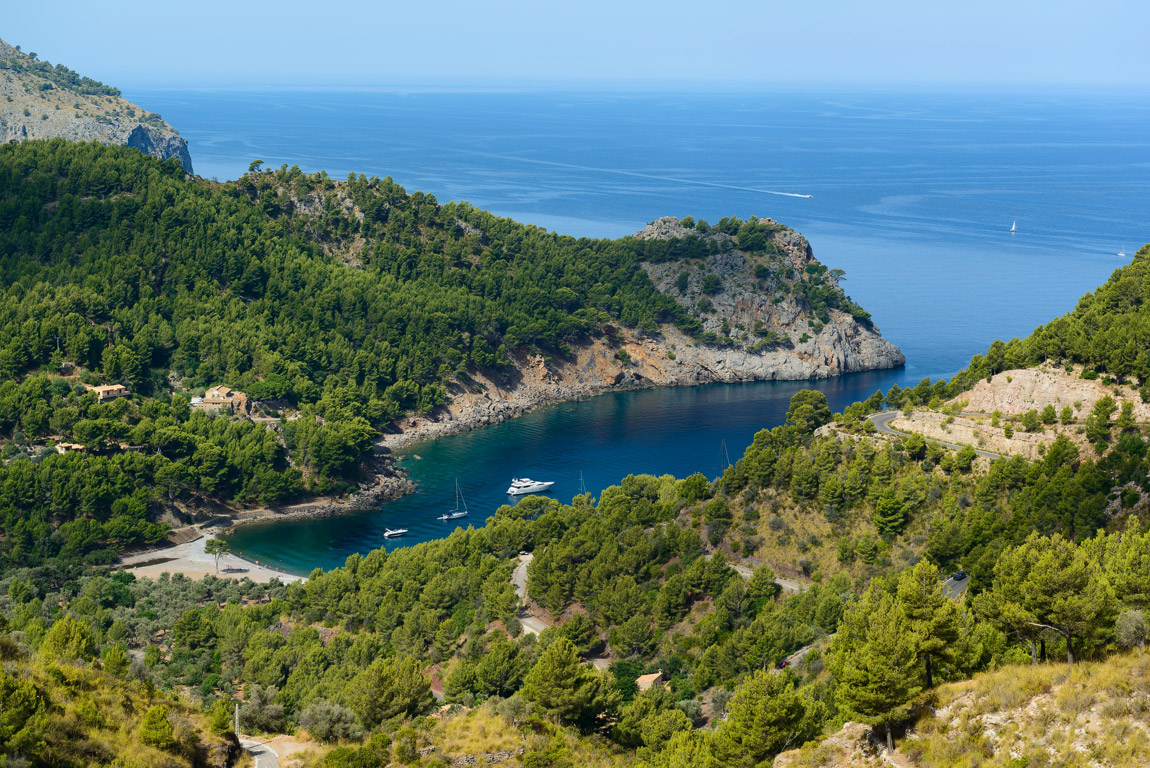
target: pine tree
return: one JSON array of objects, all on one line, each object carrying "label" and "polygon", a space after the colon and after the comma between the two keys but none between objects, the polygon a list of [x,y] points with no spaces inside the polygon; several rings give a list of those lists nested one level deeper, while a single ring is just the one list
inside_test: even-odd
[{"label": "pine tree", "polygon": [[1033,548],[1025,544],[1018,547],[1008,548],[999,555],[994,565],[993,588],[976,596],[973,603],[976,613],[993,624],[1005,633],[1024,641],[1030,648],[1032,663],[1037,663],[1037,645],[1041,632],[1026,593],[1025,583],[1037,554]]},{"label": "pine tree", "polygon": [[925,688],[933,688],[933,672],[936,661],[948,658],[951,645],[957,640],[961,611],[955,603],[943,595],[937,567],[925,560],[900,573],[897,596],[910,624],[911,629],[919,640],[917,653],[923,664]]},{"label": "pine tree", "polygon": [[781,752],[798,746],[817,735],[827,712],[822,705],[797,692],[792,677],[759,669],[739,687],[728,706],[728,716],[715,732],[712,744],[715,754],[724,766],[758,766]]},{"label": "pine tree", "polygon": [[95,640],[92,632],[88,625],[76,619],[69,613],[54,623],[45,636],[40,649],[45,658],[49,660],[78,661],[91,660],[95,654]]},{"label": "pine tree", "polygon": [[875,504],[874,522],[879,531],[885,536],[895,536],[901,531],[906,522],[906,515],[903,504],[899,501],[892,486],[888,485]]},{"label": "pine tree", "polygon": [[526,697],[565,722],[587,731],[594,730],[600,715],[613,710],[619,704],[619,693],[606,678],[591,667],[582,663],[576,648],[567,638],[559,637],[550,644],[526,677],[523,692]]},{"label": "pine tree", "polygon": [[1121,603],[1141,608],[1150,608],[1150,531],[1143,533],[1138,531],[1138,519],[1132,516],[1126,528],[1122,533],[1100,538],[1092,542],[1098,549],[1098,555],[1102,561],[1108,579],[1114,588],[1115,596]]},{"label": "pine tree", "polygon": [[400,657],[386,660],[378,659],[352,679],[348,687],[352,708],[365,726],[371,728],[401,713],[413,717],[431,704],[430,682],[423,674],[419,660],[412,658]]},{"label": "pine tree", "polygon": [[642,754],[635,768],[724,768],[722,763],[715,757],[710,747],[710,741],[706,731],[687,730],[675,733],[669,740],[663,750],[652,761]]},{"label": "pine tree", "polygon": [[862,598],[846,612],[829,655],[830,668],[837,682],[836,697],[842,714],[867,724],[885,726],[888,750],[894,750],[890,724],[907,716],[909,702],[920,690],[915,672],[918,662],[916,651],[919,643],[901,606],[893,596],[873,582]]},{"label": "pine tree", "polygon": [[1074,663],[1073,649],[1075,640],[1086,641],[1097,640],[1113,620],[1115,605],[1112,589],[1099,563],[1087,547],[1081,547],[1057,534],[1048,539],[1039,537],[1033,532],[1025,544],[1037,548],[1038,554],[1023,586],[1037,624],[1056,633],[1066,642],[1067,663]]},{"label": "pine tree", "polygon": [[148,709],[141,723],[140,730],[140,740],[145,744],[162,749],[166,749],[172,746],[175,742],[172,725],[167,707],[156,705]]}]

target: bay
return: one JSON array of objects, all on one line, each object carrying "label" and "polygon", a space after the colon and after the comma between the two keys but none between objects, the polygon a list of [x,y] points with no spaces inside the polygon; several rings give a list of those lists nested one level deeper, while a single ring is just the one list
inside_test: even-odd
[{"label": "bay", "polygon": [[[808,384],[824,390],[837,407],[891,385],[951,375],[995,339],[1022,335],[1070,308],[1121,264],[1116,251],[1132,253],[1149,238],[1150,188],[1150,97],[1136,93],[828,93],[627,94],[155,91],[126,94],[174,123],[187,139],[198,174],[235,179],[254,158],[345,178],[349,172],[393,177],[399,184],[575,236],[618,237],[662,215],[689,215],[715,222],[723,216],[770,216],[804,233],[821,262],[847,271],[846,289],[907,356],[906,368]],[[424,458],[408,464],[421,493],[361,516],[241,528],[231,541],[239,551],[297,572],[339,564],[347,554],[379,546],[382,525],[412,528],[399,545],[441,536],[448,530],[432,519],[452,505],[457,475],[477,525],[495,507],[513,474],[556,480],[555,496],[565,499],[577,491],[580,469],[592,493],[632,471],[715,474],[721,442],[736,457],[758,429],[779,424],[791,394],[803,384],[761,383],[619,394],[551,408],[493,428],[411,448]]]}]

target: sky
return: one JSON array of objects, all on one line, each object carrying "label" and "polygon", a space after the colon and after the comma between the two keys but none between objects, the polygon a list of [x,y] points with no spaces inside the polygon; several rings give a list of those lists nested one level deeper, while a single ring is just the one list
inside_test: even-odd
[{"label": "sky", "polygon": [[402,0],[274,0],[105,0],[101,1],[0,0],[0,37],[45,59],[122,88],[372,87],[547,88],[618,87],[696,88],[799,87],[810,85],[1092,86],[1139,87],[1150,86],[1150,48],[1143,39],[1150,26],[1150,1],[1137,0],[712,0],[705,3],[676,0]]}]

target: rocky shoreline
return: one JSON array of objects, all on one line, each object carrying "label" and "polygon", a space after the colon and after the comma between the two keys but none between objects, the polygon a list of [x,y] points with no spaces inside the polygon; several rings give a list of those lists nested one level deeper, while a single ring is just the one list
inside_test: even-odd
[{"label": "rocky shoreline", "polygon": [[[501,371],[473,371],[448,386],[449,402],[429,414],[404,417],[377,440],[372,481],[344,500],[321,499],[307,504],[234,516],[237,524],[277,519],[323,517],[371,509],[383,500],[398,498],[418,490],[397,465],[398,452],[413,444],[494,425],[547,406],[582,400],[610,392],[671,386],[760,381],[821,379],[853,372],[899,367],[906,358],[873,324],[835,307],[825,307],[819,322],[794,290],[796,276],[816,272],[821,286],[838,291],[837,277],[815,261],[809,243],[799,234],[769,221],[774,252],[769,259],[724,249],[697,260],[682,281],[684,265],[674,261],[642,265],[658,289],[689,307],[705,297],[711,309],[701,314],[709,342],[690,337],[672,324],[651,332],[605,325],[599,334],[571,348],[565,356],[548,357],[513,351],[509,368]],[[688,238],[698,236],[674,217],[664,217],[635,235],[641,239]],[[718,279],[719,290],[704,288],[702,274]],[[765,345],[754,341],[762,338],[769,327],[774,342]],[[711,238],[731,240],[729,236],[714,233]]]},{"label": "rocky shoreline", "polygon": [[416,492],[417,486],[408,479],[406,471],[396,466],[394,457],[378,454],[372,461],[373,475],[369,481],[362,484],[357,491],[342,498],[321,497],[309,502],[281,507],[272,507],[254,511],[243,511],[234,513],[224,533],[230,533],[240,526],[259,523],[277,522],[286,520],[315,519],[366,511],[377,507],[381,501],[398,499]]},{"label": "rocky shoreline", "polygon": [[[550,405],[579,401],[607,393],[661,387],[780,380],[822,379],[848,372],[896,367],[906,361],[894,345],[888,345],[892,352],[859,366],[847,364],[837,368],[814,355],[800,355],[789,349],[776,355],[700,346],[674,329],[665,327],[663,337],[657,338],[623,330],[610,337],[599,338],[576,350],[572,360],[558,361],[528,354],[514,360],[518,374],[505,378],[475,374],[468,383],[457,383],[448,391],[452,401],[427,415],[402,419],[396,432],[385,434],[376,442],[379,449],[393,455],[415,443],[432,440],[497,424]],[[630,361],[626,363],[619,362],[618,350],[626,350]]]}]

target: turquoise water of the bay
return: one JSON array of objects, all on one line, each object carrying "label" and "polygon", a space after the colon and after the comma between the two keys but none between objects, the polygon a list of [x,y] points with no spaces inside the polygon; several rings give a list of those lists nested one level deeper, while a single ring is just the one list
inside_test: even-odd
[{"label": "turquoise water of the bay", "polygon": [[[359,515],[241,527],[230,541],[237,551],[296,573],[339,565],[350,553],[410,544],[445,535],[457,524],[479,525],[501,502],[513,475],[555,481],[553,496],[567,501],[583,482],[593,494],[630,472],[717,474],[723,443],[735,459],[758,429],[780,424],[791,394],[807,385],[824,390],[836,409],[881,388],[951,375],[995,339],[1023,335],[1074,306],[1077,298],[1100,283],[1150,238],[1150,98],[1146,93],[882,94],[621,94],[154,91],[124,94],[170,120],[188,141],[197,174],[235,179],[254,158],[345,178],[349,172],[391,177],[405,186],[576,236],[622,236],[661,216],[770,216],[804,233],[821,262],[847,271],[844,287],[907,356],[906,368],[814,382],[720,385],[614,394],[552,407],[497,426],[412,447],[405,465],[421,491]],[[457,477],[472,515],[450,525],[434,519],[453,505]],[[410,528],[402,540],[384,541],[384,526]]]}]

